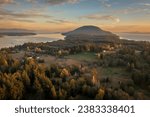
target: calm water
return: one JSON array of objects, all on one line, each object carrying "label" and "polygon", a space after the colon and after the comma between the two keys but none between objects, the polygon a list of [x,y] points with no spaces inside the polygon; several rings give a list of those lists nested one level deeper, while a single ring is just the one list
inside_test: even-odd
[{"label": "calm water", "polygon": [[126,39],[130,40],[143,41],[150,41],[150,34],[143,34],[129,33],[115,33],[120,36],[120,39]]},{"label": "calm water", "polygon": [[[0,37],[0,48],[8,47],[12,47],[16,45],[21,45],[28,42],[32,42],[36,43],[41,42],[50,42],[62,39],[64,39],[64,36],[60,34],[36,34],[38,35],[22,36],[10,36]],[[131,40],[142,41],[150,41],[150,34],[139,34],[123,33],[115,33],[121,37],[119,38]]]},{"label": "calm water", "polygon": [[12,47],[16,45],[21,45],[25,43],[32,42],[36,43],[43,42],[50,42],[62,39],[64,39],[64,36],[60,34],[36,34],[38,35],[23,36],[8,36],[0,37],[0,48],[8,47]]}]

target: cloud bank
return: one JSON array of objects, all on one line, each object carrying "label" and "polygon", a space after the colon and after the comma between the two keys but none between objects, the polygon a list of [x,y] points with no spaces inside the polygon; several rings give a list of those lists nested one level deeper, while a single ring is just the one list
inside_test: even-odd
[{"label": "cloud bank", "polygon": [[34,3],[39,3],[53,5],[60,5],[68,3],[69,4],[73,4],[78,2],[81,0],[27,0],[27,2]]},{"label": "cloud bank", "polygon": [[97,14],[94,14],[90,15],[83,16],[80,18],[84,18],[94,20],[105,20],[114,21],[118,23],[119,21],[120,23],[120,19],[117,17],[110,15],[101,15]]}]

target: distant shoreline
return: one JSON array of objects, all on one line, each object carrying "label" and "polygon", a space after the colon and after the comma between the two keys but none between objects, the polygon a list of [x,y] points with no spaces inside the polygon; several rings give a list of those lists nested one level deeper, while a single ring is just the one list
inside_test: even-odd
[{"label": "distant shoreline", "polygon": [[0,33],[0,37],[7,36],[25,36],[32,35],[36,35],[36,33],[31,33],[25,32],[21,33],[23,32],[16,33],[8,32],[2,32],[4,33]]},{"label": "distant shoreline", "polygon": [[117,33],[123,33],[136,34],[150,34],[150,32],[114,32]]},{"label": "distant shoreline", "polygon": [[[2,44],[2,46],[0,46],[0,49],[2,49],[2,48],[9,48],[9,47],[14,47],[15,45],[23,45],[24,43],[27,43],[27,41],[25,41],[27,39],[27,40],[30,40],[30,42],[33,42],[33,43],[40,43],[41,42],[45,43],[45,42],[50,42],[48,41],[48,38],[50,38],[50,37],[46,37],[46,39],[42,37],[44,35],[40,36],[39,37],[37,36],[37,37],[34,37],[34,35],[38,35],[38,33],[34,34],[29,33],[27,34],[27,33],[23,35],[22,33],[21,35],[13,35],[12,36],[10,35],[7,37],[7,35],[4,36],[2,35],[1,35],[1,33],[0,33],[0,39],[5,38],[5,36],[8,38],[11,38],[12,37],[12,40],[14,39],[15,41],[10,42],[8,44],[6,44],[6,46],[4,46],[4,44],[2,44],[3,43],[5,42],[5,40],[0,40],[0,43],[2,41],[1,45]],[[150,40],[142,40],[142,38],[140,39],[139,38],[136,39],[136,38],[133,38],[131,37],[129,38],[129,37],[126,37],[124,35],[119,35],[119,34],[117,34],[119,36],[120,40],[127,40],[127,41],[143,41],[144,42],[144,41],[147,41],[150,42]],[[19,41],[17,42],[16,40],[22,40],[21,43],[18,43]],[[132,35],[133,33],[128,33]],[[25,36],[25,37],[23,37],[23,39],[22,39],[22,36]],[[58,37],[58,41],[59,39],[62,39]],[[56,39],[54,39],[53,41],[56,41]],[[57,33],[57,34],[61,34],[61,33]],[[27,36],[27,38],[26,39],[24,39]],[[36,38],[37,38],[37,42],[36,42]],[[15,36],[18,36],[18,37],[15,37]],[[34,38],[32,38],[32,35]],[[54,38],[54,37],[51,37],[51,38]],[[30,36],[29,38],[28,36]],[[50,41],[52,41],[51,39]],[[56,34],[56,33],[53,33]],[[41,41],[38,40],[41,40]],[[19,36],[21,36],[19,37]],[[55,38],[57,38],[55,37]],[[23,42],[25,42],[23,43]],[[15,44],[15,43],[17,43]],[[47,33],[46,34],[47,34]],[[115,33],[116,34],[116,33]],[[126,33],[125,34],[126,34]],[[47,36],[47,35],[46,35]],[[138,36],[139,37],[139,36]],[[31,38],[31,39],[30,39]],[[63,39],[64,40],[64,39]],[[24,40],[24,41],[23,41]],[[15,42],[16,41],[16,42]],[[8,45],[8,46],[7,46]]]}]

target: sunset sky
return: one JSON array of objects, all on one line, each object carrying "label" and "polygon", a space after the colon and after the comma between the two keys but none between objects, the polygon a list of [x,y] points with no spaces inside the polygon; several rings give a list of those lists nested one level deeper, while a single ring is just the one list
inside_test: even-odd
[{"label": "sunset sky", "polygon": [[94,25],[98,26],[103,29],[115,32],[129,32],[133,31],[146,32],[150,32],[150,0],[0,0],[0,28],[17,28],[35,30],[41,31],[60,32],[68,31],[83,25]]}]

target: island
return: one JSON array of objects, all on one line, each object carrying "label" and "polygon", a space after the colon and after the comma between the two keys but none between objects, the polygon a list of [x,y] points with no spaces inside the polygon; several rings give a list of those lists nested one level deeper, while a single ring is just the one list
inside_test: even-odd
[{"label": "island", "polygon": [[22,29],[0,29],[0,36],[23,36],[32,35],[36,35],[36,33],[34,31]]},{"label": "island", "polygon": [[0,33],[0,37],[5,36],[23,36],[32,35],[36,35],[36,33],[27,33],[23,32],[15,33],[10,32],[6,32],[4,33]]}]

